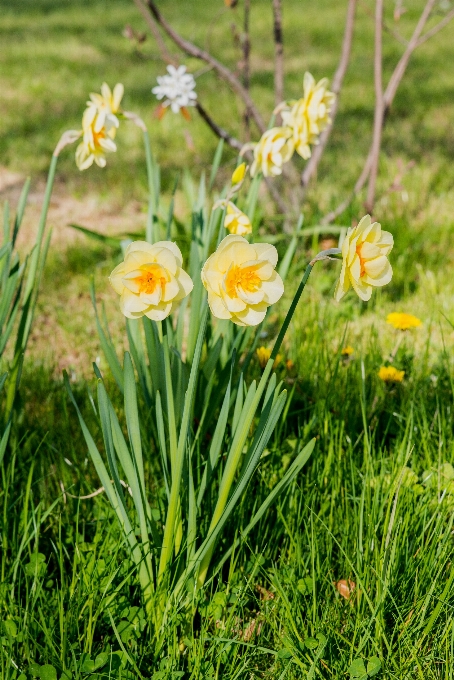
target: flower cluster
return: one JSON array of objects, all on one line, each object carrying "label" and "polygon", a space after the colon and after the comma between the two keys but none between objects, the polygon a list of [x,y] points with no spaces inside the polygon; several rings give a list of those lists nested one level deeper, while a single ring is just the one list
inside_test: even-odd
[{"label": "flower cluster", "polygon": [[[228,195],[212,207],[224,207],[224,227],[231,233],[220,242],[216,251],[206,260],[201,272],[202,283],[207,291],[210,309],[216,318],[230,320],[238,326],[256,326],[264,320],[269,307],[280,299],[285,291],[283,281],[275,270],[278,259],[276,247],[266,243],[249,243],[244,237],[252,232],[251,220],[232,200],[242,187],[247,170],[246,164],[242,163],[234,170]],[[182,254],[174,242],[162,241],[153,244],[137,240],[127,247],[124,260],[114,270],[109,279],[112,286],[120,297],[120,308],[125,316],[133,319],[145,315],[154,321],[162,321],[172,312],[176,303],[186,297],[193,288],[192,280],[183,268]],[[326,78],[317,83],[307,72],[304,79],[304,95],[302,99],[281,105],[283,126],[269,129],[255,147],[251,175],[261,171],[265,177],[281,174],[283,165],[295,151],[305,158],[310,154],[310,145],[317,143],[318,136],[330,122],[329,115],[334,99],[334,94],[328,91]],[[349,229],[340,250],[331,248],[319,254],[311,263],[334,256],[342,255],[342,268],[334,297],[339,301],[352,287],[363,301],[370,300],[373,288],[386,285],[393,278],[388,256],[393,246],[393,236],[366,214],[357,226]],[[117,150],[114,140],[120,117],[132,119],[146,131],[143,122],[134,114],[120,110],[124,87],[118,83],[112,91],[104,82],[100,94],[92,92],[83,116],[82,131],[70,131],[70,138],[83,137],[76,151],[77,167],[84,169],[95,163],[102,167],[106,164],[105,153]],[[194,78],[182,67],[168,66],[168,75],[158,78],[159,86],[152,91],[175,111],[195,105]],[[420,325],[420,321],[411,315],[390,314],[387,322],[403,330]],[[393,373],[392,367],[383,367],[380,376],[385,381],[402,381],[404,372]],[[261,365],[267,360],[268,350],[260,347],[257,356]],[[351,356],[353,348],[347,347],[342,350],[342,356]]]},{"label": "flower cluster", "polygon": [[119,123],[117,115],[120,111],[120,105],[124,90],[123,85],[119,83],[115,86],[112,92],[107,84],[103,82],[100,94],[92,92],[82,119],[81,141],[76,150],[76,164],[81,171],[90,167],[94,162],[101,167],[106,167],[106,153],[117,151],[114,140]]},{"label": "flower cluster", "polygon": [[[330,114],[335,98],[335,94],[328,90],[328,81],[325,77],[317,83],[312,75],[306,71],[304,76],[303,91],[303,97],[298,100],[289,102],[282,102],[275,111],[281,113],[282,121],[282,126],[271,128],[263,134],[258,144],[252,146],[254,151],[254,159],[251,169],[251,177],[259,171],[266,177],[273,177],[281,174],[283,165],[289,161],[295,151],[304,159],[308,159],[311,155],[311,145],[317,144],[319,136],[330,122]],[[243,150],[247,150],[251,145],[246,145]]]},{"label": "flower cluster", "polygon": [[162,76],[157,77],[158,85],[152,88],[152,93],[155,94],[158,100],[164,100],[161,105],[164,111],[169,106],[174,113],[185,112],[187,107],[195,106],[197,97],[195,90],[195,80],[192,74],[187,73],[184,65],[175,68],[172,64],[167,67],[167,74]]}]

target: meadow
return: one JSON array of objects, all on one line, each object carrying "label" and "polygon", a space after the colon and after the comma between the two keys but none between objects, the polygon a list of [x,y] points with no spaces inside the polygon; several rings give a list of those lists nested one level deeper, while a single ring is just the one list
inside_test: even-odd
[{"label": "meadow", "polygon": [[[106,443],[99,374],[126,433],[130,417],[114,361],[98,335],[99,318],[118,357],[132,344],[107,277],[121,259],[120,238],[144,234],[147,215],[147,173],[140,129],[125,125],[105,168],[76,169],[73,146],[61,153],[48,222],[52,236],[21,380],[8,448],[0,464],[0,669],[5,680],[75,680],[89,678],[228,678],[323,678],[450,679],[454,677],[453,548],[454,475],[453,394],[454,285],[452,278],[454,227],[453,153],[454,81],[451,25],[414,53],[385,126],[374,217],[394,236],[393,281],[364,304],[352,292],[338,304],[332,299],[340,264],[317,262],[278,355],[275,388],[286,387],[287,398],[254,475],[218,539],[216,558],[190,617],[184,607],[172,608],[163,634],[157,638],[137,576],[137,568],[106,493],[91,494],[102,487],[61,371],[65,369],[75,402],[100,452]],[[50,156],[62,131],[78,127],[86,98],[104,82],[125,84],[125,108],[138,112],[149,128],[154,157],[161,169],[160,223],[191,261],[191,235],[205,206],[200,187],[210,180],[218,140],[193,111],[190,120],[168,113],[158,121],[151,88],[164,68],[151,36],[138,46],[122,35],[127,24],[138,32],[147,30],[133,3],[126,0],[59,1],[4,0],[0,27],[0,198],[15,212],[25,177],[32,176],[31,192],[16,246],[25,253],[34,240]],[[244,346],[246,384],[264,375],[256,347],[271,348],[307,264],[319,251],[336,244],[340,227],[352,226],[364,213],[362,194],[326,231],[310,229],[352,189],[369,147],[373,114],[373,2],[359,2],[352,56],[332,137],[302,209],[304,223],[285,283],[285,296],[273,307],[259,336]],[[286,97],[300,97],[304,71],[330,77],[336,68],[342,37],[344,2],[284,2]],[[232,22],[241,28],[240,8],[228,9],[223,2],[165,1],[159,7],[183,35],[211,50],[234,68],[241,55],[230,35]],[[135,355],[145,475],[153,520],[162,527],[167,484],[159,458],[161,440],[147,379]],[[238,338],[229,334],[217,356],[204,347],[191,427],[196,442],[192,451],[196,484],[200,484],[222,404],[213,397],[213,421],[204,426],[212,365],[228,375],[226,355]],[[265,119],[273,111],[271,18],[267,1],[253,0],[251,15],[251,90]],[[241,136],[242,107],[199,61],[181,58],[197,78],[197,95],[222,126]],[[282,262],[292,239],[266,190],[260,190],[254,217],[254,234],[258,240],[274,239]],[[288,472],[312,437],[317,442],[307,462],[241,541],[250,520]],[[236,165],[236,154],[225,146],[209,197],[218,198]],[[414,313],[423,325],[399,332],[385,321],[390,312]],[[388,34],[384,43],[384,76],[389,75],[403,47]],[[233,436],[243,398],[242,387],[233,395],[225,442]],[[397,29],[407,37],[424,3],[416,1],[401,18]],[[385,383],[377,373],[390,359],[405,374],[402,382]],[[78,224],[108,237],[94,241],[69,226]],[[213,489],[202,507],[209,513],[216,500]],[[188,380],[185,367],[172,380],[178,386]],[[385,3],[387,23],[392,26],[394,3]],[[93,280],[99,317],[95,316],[90,295]],[[199,517],[201,534],[206,533],[208,518]],[[173,201],[174,219],[166,221]],[[201,219],[201,233],[210,226]]]}]

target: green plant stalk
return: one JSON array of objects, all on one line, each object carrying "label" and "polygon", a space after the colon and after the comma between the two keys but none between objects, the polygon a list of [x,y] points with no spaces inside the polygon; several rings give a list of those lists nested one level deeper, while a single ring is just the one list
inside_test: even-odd
[{"label": "green plant stalk", "polygon": [[[314,259],[307,267],[281,328],[255,394],[251,402],[241,428],[237,429],[232,446],[232,456],[228,458],[230,463],[226,467],[221,482],[218,499],[209,528],[208,536],[212,533],[221,518],[227,503],[248,434],[261,398],[266,387],[277,355],[313,267]],[[213,544],[202,560],[200,565],[197,583],[199,589],[204,584],[215,546]]]},{"label": "green plant stalk", "polygon": [[36,274],[38,268],[46,222],[52,193],[58,159],[58,155],[53,154],[49,169],[45,193],[41,212],[35,248],[32,253],[30,259],[30,265],[27,277],[24,299],[26,300],[33,288]]},{"label": "green plant stalk", "polygon": [[[42,246],[47,218],[55,177],[58,155],[53,153],[49,169],[45,193],[43,202],[35,245],[30,257],[30,263],[27,275],[24,296],[24,306],[26,310],[27,317],[25,321],[21,347],[16,349],[13,366],[9,377],[5,408],[6,420],[8,419],[12,409],[23,360],[23,356],[28,340],[38,293],[36,279],[40,264],[42,265],[41,258]],[[45,247],[45,254],[47,250]]]},{"label": "green plant stalk", "polygon": [[148,207],[146,227],[146,241],[152,244],[155,240],[154,235],[154,218],[153,195],[154,191],[153,180],[153,164],[150,140],[148,132],[145,128],[143,132],[145,149],[149,196],[148,197]]},{"label": "green plant stalk", "polygon": [[175,540],[175,533],[178,509],[180,505],[180,488],[183,471],[184,455],[195,393],[196,381],[208,315],[208,306],[206,306],[200,324],[200,328],[193,360],[189,382],[186,393],[185,404],[181,424],[175,465],[172,471],[171,487],[169,503],[166,519],[158,573],[158,585],[161,583],[166,572],[172,553]]}]

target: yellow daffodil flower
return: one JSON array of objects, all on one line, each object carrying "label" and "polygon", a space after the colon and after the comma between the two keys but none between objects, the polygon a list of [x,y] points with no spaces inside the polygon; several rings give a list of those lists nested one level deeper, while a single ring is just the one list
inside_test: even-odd
[{"label": "yellow daffodil flower", "polygon": [[392,276],[392,269],[387,256],[393,248],[393,237],[388,231],[382,231],[380,224],[376,222],[372,223],[370,216],[366,215],[356,227],[349,228],[342,245],[342,256],[343,260],[341,273],[335,292],[335,298],[338,302],[348,291],[351,285],[362,301],[367,301],[371,298],[373,287],[380,287],[390,283]]},{"label": "yellow daffodil flower", "polygon": [[[293,134],[291,128],[285,127],[275,127],[266,131],[262,136],[259,142],[254,147],[254,160],[252,164],[250,172],[253,178],[260,170],[265,177],[273,177],[281,174],[284,163],[288,162],[293,154],[294,150]],[[242,148],[245,149],[248,145]]]},{"label": "yellow daffodil flower", "polygon": [[109,280],[113,288],[120,296],[120,309],[125,316],[132,319],[146,316],[155,321],[161,321],[169,315],[177,302],[183,299],[192,291],[193,283],[190,277],[182,268],[182,254],[175,243],[168,241],[158,242],[152,245],[142,241],[137,241],[132,243],[127,247],[124,260],[112,271]]},{"label": "yellow daffodil flower", "polygon": [[296,152],[305,159],[309,158],[311,154],[310,145],[318,143],[318,137],[331,121],[330,114],[335,98],[334,93],[328,90],[328,78],[323,78],[317,83],[312,75],[306,71],[304,78],[304,96],[292,104],[290,108],[281,112],[283,124],[290,127],[293,132],[293,138]]},{"label": "yellow daffodil flower", "polygon": [[244,178],[246,173],[247,167],[245,162],[243,162],[236,168],[232,175],[231,182],[233,186],[242,182]]},{"label": "yellow daffodil flower", "polygon": [[248,216],[244,213],[233,203],[229,201],[227,204],[226,215],[224,223],[224,227],[232,234],[243,236],[252,232],[252,226]]},{"label": "yellow daffodil flower", "polygon": [[412,328],[418,327],[422,325],[422,321],[416,317],[410,314],[404,313],[395,313],[397,312],[388,314],[386,322],[391,325],[396,329],[404,331],[408,330]]},{"label": "yellow daffodil flower", "polygon": [[93,117],[96,117],[96,125],[101,129],[107,124],[113,127],[117,128],[119,124],[116,114],[120,112],[120,106],[124,91],[124,87],[121,83],[117,83],[112,92],[109,86],[104,82],[101,87],[101,93],[90,93],[90,99],[87,103],[88,109],[93,110]]},{"label": "yellow daffodil flower", "polygon": [[276,247],[264,243],[250,244],[243,237],[231,234],[222,240],[216,252],[212,254],[204,264],[201,275],[203,284],[208,292],[208,301],[212,314],[218,319],[230,319],[239,326],[254,326],[263,321],[268,307],[280,299],[284,291],[284,287],[281,277],[275,272],[278,256]]},{"label": "yellow daffodil flower", "polygon": [[405,375],[405,371],[396,369],[394,366],[382,366],[378,372],[378,376],[382,381],[387,382],[402,382]]}]

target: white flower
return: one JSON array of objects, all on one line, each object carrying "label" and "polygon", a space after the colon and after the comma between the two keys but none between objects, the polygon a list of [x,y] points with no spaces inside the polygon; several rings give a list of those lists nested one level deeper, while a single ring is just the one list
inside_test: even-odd
[{"label": "white flower", "polygon": [[174,113],[179,113],[180,109],[190,106],[195,106],[195,101],[198,97],[195,91],[195,81],[193,75],[186,72],[186,66],[175,67],[170,64],[167,68],[168,74],[157,77],[158,86],[154,87],[152,91],[156,96],[158,100],[164,99],[162,106],[167,108],[169,105]]}]

